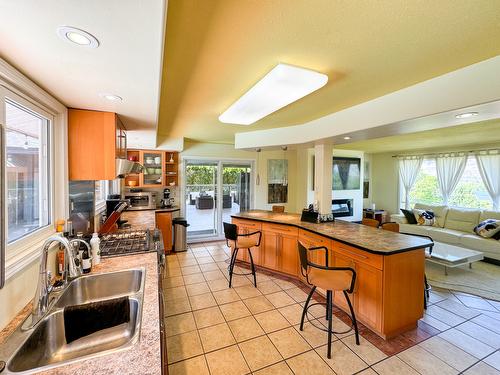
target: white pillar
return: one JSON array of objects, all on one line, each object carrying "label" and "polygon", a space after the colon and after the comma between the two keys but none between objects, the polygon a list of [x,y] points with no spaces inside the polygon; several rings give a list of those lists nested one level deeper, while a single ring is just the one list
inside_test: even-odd
[{"label": "white pillar", "polygon": [[315,189],[314,193],[315,201],[317,201],[319,206],[319,214],[331,214],[332,188],[332,176],[333,154],[333,145],[329,144],[317,144],[314,146],[315,158],[314,171]]}]

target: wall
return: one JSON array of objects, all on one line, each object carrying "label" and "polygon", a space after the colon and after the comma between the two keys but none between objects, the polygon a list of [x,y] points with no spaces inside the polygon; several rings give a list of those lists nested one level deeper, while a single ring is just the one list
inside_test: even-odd
[{"label": "wall", "polygon": [[397,160],[392,157],[394,153],[381,153],[379,154],[371,154],[371,178],[370,182],[371,196],[371,202],[375,204],[377,209],[383,209],[389,211],[391,214],[399,212],[399,189]]}]

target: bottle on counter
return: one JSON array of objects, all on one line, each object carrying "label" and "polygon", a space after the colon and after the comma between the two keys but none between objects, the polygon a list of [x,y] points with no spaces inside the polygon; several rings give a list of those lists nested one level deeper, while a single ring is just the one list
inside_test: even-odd
[{"label": "bottle on counter", "polygon": [[57,271],[59,276],[62,277],[64,276],[65,268],[65,254],[64,247],[61,246],[63,245],[60,245],[57,254]]},{"label": "bottle on counter", "polygon": [[90,241],[90,245],[92,250],[92,260],[93,264],[99,264],[101,255],[100,250],[100,239],[98,235],[98,233],[93,233],[93,235]]},{"label": "bottle on counter", "polygon": [[92,262],[89,251],[87,247],[86,246],[82,253],[82,271],[84,274],[89,273],[91,272],[92,264]]}]

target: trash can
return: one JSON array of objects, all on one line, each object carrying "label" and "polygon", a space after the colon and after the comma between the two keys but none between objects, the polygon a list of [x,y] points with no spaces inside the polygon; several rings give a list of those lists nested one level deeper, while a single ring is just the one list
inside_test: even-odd
[{"label": "trash can", "polygon": [[188,224],[186,219],[182,217],[178,217],[173,219],[174,235],[174,243],[173,248],[174,252],[180,252],[187,251],[187,242],[186,238]]}]

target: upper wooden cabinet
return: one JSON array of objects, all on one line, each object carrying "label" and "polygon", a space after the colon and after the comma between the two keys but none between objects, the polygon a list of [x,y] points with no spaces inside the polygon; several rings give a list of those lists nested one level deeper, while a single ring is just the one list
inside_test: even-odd
[{"label": "upper wooden cabinet", "polygon": [[144,166],[146,173],[128,174],[125,179],[125,185],[130,188],[139,187],[173,187],[178,185],[178,167],[179,153],[175,151],[151,150],[143,150],[129,149],[126,153],[128,160],[138,162]]},{"label": "upper wooden cabinet", "polygon": [[116,113],[74,109],[68,109],[68,142],[69,180],[112,180],[117,177],[116,170],[116,158],[126,156],[126,135],[125,130],[119,118]]}]

